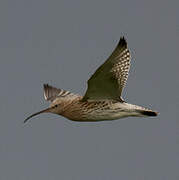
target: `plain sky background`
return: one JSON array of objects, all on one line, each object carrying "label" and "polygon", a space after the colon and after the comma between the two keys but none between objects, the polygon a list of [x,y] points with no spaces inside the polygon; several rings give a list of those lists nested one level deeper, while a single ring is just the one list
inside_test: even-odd
[{"label": "plain sky background", "polygon": [[[179,48],[179,1],[152,0],[148,1],[130,0],[120,1],[115,0],[105,1],[91,0],[87,1],[35,0],[1,0],[0,5],[0,99],[1,103],[0,110],[0,180],[110,180],[179,180],[178,170],[179,166],[179,127],[177,114],[179,106],[179,72],[179,62],[178,58]],[[123,34],[126,38],[132,54],[130,74],[127,85],[122,96],[130,103],[141,105],[151,108],[160,112],[159,117],[149,118],[127,118],[116,121],[89,123],[72,122],[60,116],[49,114],[44,114],[36,117],[24,125],[23,121],[27,116],[48,106],[43,97],[43,82],[54,86],[77,93],[84,94],[87,86],[86,82],[99,65],[103,63],[113,50]]]}]

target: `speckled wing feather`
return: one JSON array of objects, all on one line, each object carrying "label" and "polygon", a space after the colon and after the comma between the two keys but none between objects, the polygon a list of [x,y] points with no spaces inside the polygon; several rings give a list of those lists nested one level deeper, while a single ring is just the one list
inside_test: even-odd
[{"label": "speckled wing feather", "polygon": [[88,88],[83,98],[84,102],[86,100],[103,100],[107,99],[116,100],[121,100],[122,102],[121,94],[127,80],[130,66],[130,59],[131,59],[129,50],[128,49],[126,40],[122,37],[119,42],[117,46],[111,55],[105,62],[103,65],[101,65],[91,77],[88,81]]},{"label": "speckled wing feather", "polygon": [[56,98],[61,97],[65,97],[70,95],[70,96],[75,94],[68,92],[70,91],[61,90],[63,89],[58,89],[47,84],[44,84],[44,96],[45,100],[53,102]]}]

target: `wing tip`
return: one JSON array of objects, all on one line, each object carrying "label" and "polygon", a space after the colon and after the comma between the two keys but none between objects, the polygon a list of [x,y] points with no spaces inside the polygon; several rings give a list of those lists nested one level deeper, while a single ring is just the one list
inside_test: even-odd
[{"label": "wing tip", "polygon": [[43,85],[44,96],[45,100],[48,100],[47,94],[47,90],[49,86],[48,84],[43,84]]},{"label": "wing tip", "polygon": [[47,84],[43,84],[43,87],[44,89],[49,86],[48,83]]},{"label": "wing tip", "polygon": [[127,42],[124,36],[121,36],[119,41],[118,46],[125,47],[127,47]]}]

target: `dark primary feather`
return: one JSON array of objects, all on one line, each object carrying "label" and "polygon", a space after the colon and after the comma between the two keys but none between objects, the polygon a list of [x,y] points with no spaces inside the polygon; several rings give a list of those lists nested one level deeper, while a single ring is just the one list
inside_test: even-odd
[{"label": "dark primary feather", "polygon": [[120,46],[126,48],[127,48],[127,43],[124,37],[121,37],[119,43],[118,41],[118,45],[116,46]]}]

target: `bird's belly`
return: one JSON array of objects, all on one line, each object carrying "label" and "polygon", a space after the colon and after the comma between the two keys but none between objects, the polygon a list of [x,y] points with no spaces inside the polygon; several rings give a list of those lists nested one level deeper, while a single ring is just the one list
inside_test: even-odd
[{"label": "bird's belly", "polygon": [[108,110],[104,110],[106,111],[93,111],[87,114],[83,114],[78,117],[77,116],[67,117],[69,119],[75,121],[86,121],[90,122],[101,121],[114,120],[129,116],[129,113],[128,113],[124,111]]},{"label": "bird's belly", "polygon": [[97,121],[108,120],[114,120],[129,116],[129,114],[124,111],[120,111],[108,110],[109,111],[101,112],[94,112],[93,114],[89,114],[89,119],[92,119]]}]

